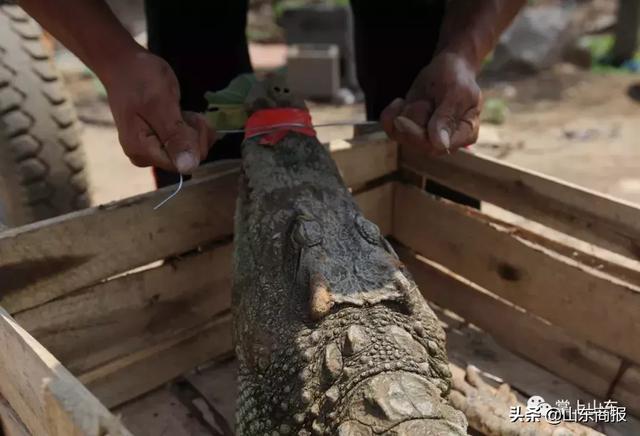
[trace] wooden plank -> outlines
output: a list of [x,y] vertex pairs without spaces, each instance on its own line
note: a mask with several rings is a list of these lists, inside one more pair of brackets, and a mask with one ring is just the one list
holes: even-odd
[[199,326],[230,307],[231,267],[231,242],[166,263],[158,267],[120,277],[85,289],[16,315],[16,320],[63,363],[72,373],[82,373],[137,350],[155,345],[183,331]]
[[6,400],[0,396],[0,435],[7,436],[31,436],[27,429]]
[[107,407],[112,408],[156,388],[200,364],[233,351],[231,318],[230,314],[224,314],[199,327],[181,333],[161,343],[126,356],[78,377]]
[[452,311],[489,333],[497,342],[510,350],[521,355],[589,392],[599,397],[605,397],[621,365],[621,359],[567,334],[557,327],[498,299],[472,284],[437,267],[404,247],[396,245],[396,251],[409,270],[427,300]]
[[191,411],[180,402],[179,398],[172,394],[168,387],[163,387],[114,410],[121,418],[126,426],[137,436],[210,436],[217,435],[193,417]]
[[0,308],[0,343],[3,349],[0,359],[0,393],[7,401],[31,433],[35,435],[68,436],[101,436],[105,434],[116,436],[126,436],[131,435],[108,410],[43,347],[23,329],[13,319],[4,309]]
[[198,368],[190,374],[186,376],[188,380],[207,401],[208,404],[217,411],[218,419],[224,420],[227,426],[232,429],[235,428],[235,414],[237,401],[238,389],[237,379],[238,373],[238,362],[234,357],[223,361],[213,362]]
[[356,187],[396,171],[398,167],[398,148],[396,143],[390,140],[383,134],[371,134],[349,140],[340,140],[332,141],[328,144],[343,180],[348,187]]
[[[509,232],[482,219],[482,215],[469,209],[432,198],[417,188],[399,184],[395,188],[395,200],[393,222],[393,234],[397,240],[428,258],[452,270],[488,290],[580,337],[635,362],[640,362],[640,349],[637,338],[640,333],[640,293],[638,288],[545,250],[525,240],[515,237]],[[585,320],[604,320],[599,323],[585,322]]]
[[7,231],[0,236],[0,303],[13,313],[33,307],[116,274],[153,261],[186,252],[197,246],[233,234],[233,205],[236,199],[238,170],[232,170],[205,179],[188,182],[182,192],[160,210],[153,210],[154,206],[176,188],[171,187],[121,201],[111,205],[90,209]]
[[390,182],[361,193],[354,195],[355,201],[365,217],[376,224],[380,229],[381,235],[390,235],[392,228],[393,192],[394,184]]
[[[561,240],[553,240],[548,238],[544,230],[540,231],[526,229],[515,223],[510,223],[485,214],[483,209],[482,219],[487,222],[505,229],[513,236],[525,240],[568,258],[593,270],[597,270],[610,276],[617,277],[624,281],[633,285],[640,286],[640,270],[632,267],[635,262],[628,258],[624,258],[608,251],[598,250],[595,246],[585,243],[586,247],[583,249],[573,246],[565,245],[569,243]],[[613,262],[610,257],[615,257],[629,262]],[[600,251],[599,255],[593,255],[595,251]],[[547,228],[546,230],[550,232],[555,232]],[[589,249],[590,252],[584,251]]]
[[640,259],[640,207],[636,205],[564,181],[491,158],[463,152],[437,159],[428,158],[418,151],[403,145],[400,150],[401,165],[427,174],[429,178],[453,188],[578,238],[637,260]]

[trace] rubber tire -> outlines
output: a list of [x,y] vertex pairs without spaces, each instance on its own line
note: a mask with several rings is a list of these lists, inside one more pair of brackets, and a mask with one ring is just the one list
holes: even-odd
[[3,4],[0,8],[0,221],[9,226],[15,226],[51,217],[90,206],[90,201],[85,174],[85,158],[80,142],[79,122],[69,97],[44,45],[40,26],[19,7]]

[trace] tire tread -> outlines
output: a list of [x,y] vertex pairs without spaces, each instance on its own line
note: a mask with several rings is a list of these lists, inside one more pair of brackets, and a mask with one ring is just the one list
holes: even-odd
[[19,6],[1,5],[0,11],[0,174],[7,174],[0,183],[4,182],[9,197],[10,225],[21,224],[46,218],[81,208],[89,207],[90,203],[85,173],[85,160],[79,137],[79,123],[72,104],[53,65],[41,41],[42,30]]

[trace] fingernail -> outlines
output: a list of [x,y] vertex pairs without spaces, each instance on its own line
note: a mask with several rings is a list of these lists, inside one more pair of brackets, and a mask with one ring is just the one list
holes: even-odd
[[439,133],[441,142],[447,151],[449,154],[450,152],[450,137],[449,132],[445,129],[441,129]]
[[175,160],[175,164],[178,172],[183,173],[188,173],[195,169],[198,166],[199,162],[192,152],[188,151],[181,151],[177,156]]

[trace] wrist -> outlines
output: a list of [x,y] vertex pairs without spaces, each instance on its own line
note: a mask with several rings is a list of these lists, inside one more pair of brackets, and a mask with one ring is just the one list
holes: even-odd
[[131,38],[129,41],[125,40],[117,44],[113,43],[108,46],[104,47],[101,53],[89,66],[104,85],[108,88],[115,81],[122,80],[121,74],[123,65],[129,64],[142,54],[149,53],[146,49],[138,44]]
[[475,62],[475,58],[471,55],[467,53],[455,50],[447,50],[438,51],[431,63],[445,65],[448,71],[456,71],[456,75],[462,74],[466,77],[476,77],[478,73],[478,69]]
[[483,58],[479,55],[477,50],[473,46],[473,44],[467,44],[449,44],[441,47],[436,51],[436,56],[450,57],[463,64],[476,74],[479,72],[482,66]]

